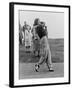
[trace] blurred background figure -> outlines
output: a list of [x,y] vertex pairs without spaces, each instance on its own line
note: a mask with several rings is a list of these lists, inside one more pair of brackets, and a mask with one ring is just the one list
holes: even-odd
[[26,21],[24,21],[23,30],[23,37],[24,35],[23,40],[24,46],[25,44],[25,30],[27,29],[27,25]]
[[40,43],[38,35],[36,32],[36,29],[37,27],[40,23],[39,17],[38,19],[37,17],[34,21],[33,27],[32,30],[33,37],[32,35],[33,45],[33,53],[36,55],[34,56],[39,56]]
[[19,44],[22,45],[23,34],[21,25],[19,23]]
[[28,28],[30,28],[29,31],[29,46],[32,47],[32,36],[33,36],[31,31],[31,27]]
[[25,20],[23,28],[24,37],[23,42],[24,40],[24,44],[26,48],[30,48],[31,46],[31,28],[26,22]]

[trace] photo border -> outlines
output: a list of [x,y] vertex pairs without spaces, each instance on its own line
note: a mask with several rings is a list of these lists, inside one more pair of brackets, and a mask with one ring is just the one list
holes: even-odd
[[[68,5],[60,5],[46,4],[39,4],[35,3],[37,4],[33,3],[26,3],[14,2],[10,2],[9,5],[9,86],[12,87],[28,87],[37,86],[41,86],[54,85],[59,85],[66,84],[70,84],[70,6]],[[27,85],[19,85],[15,86],[17,85],[14,86],[14,5],[24,5],[37,6],[42,6],[49,7],[47,6],[52,7],[58,7],[62,8],[60,7],[64,8],[68,8],[69,10],[69,14],[68,12],[69,16],[68,19],[69,17],[69,22],[68,20],[69,24],[69,28],[67,29],[69,29],[68,34],[69,38],[68,36],[69,39],[68,42],[69,40],[68,44],[69,42],[69,48],[68,46],[69,50],[68,52],[69,54],[69,71],[68,75],[69,73],[68,82],[57,83],[53,83],[49,84],[50,83],[46,84],[41,84]]]

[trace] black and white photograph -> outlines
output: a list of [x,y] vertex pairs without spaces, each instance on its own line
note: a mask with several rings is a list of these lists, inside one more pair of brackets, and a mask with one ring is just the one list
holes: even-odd
[[14,86],[26,85],[41,85],[45,84],[64,83],[69,83],[69,26],[69,8],[71,7],[67,6],[49,6],[51,5],[45,7],[45,5],[43,6],[42,4],[41,7],[38,3],[38,5],[26,5],[28,4],[23,5],[15,4],[13,8],[14,8],[14,62],[14,77],[13,82],[14,80]]
[[30,78],[43,78],[60,77],[64,77],[64,13],[62,12],[48,12],[32,11],[19,11],[19,17],[20,15],[19,19],[20,23],[19,21],[19,79]]

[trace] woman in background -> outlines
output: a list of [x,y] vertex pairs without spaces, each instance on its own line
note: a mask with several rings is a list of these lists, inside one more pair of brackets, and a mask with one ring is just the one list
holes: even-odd
[[30,38],[31,40],[30,36],[30,32],[31,28],[26,22],[25,20],[23,28],[24,36],[25,47],[28,48],[30,48],[31,44],[31,41]]

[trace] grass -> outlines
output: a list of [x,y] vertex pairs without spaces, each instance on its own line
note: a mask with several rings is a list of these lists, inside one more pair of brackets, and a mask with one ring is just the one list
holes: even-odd
[[[55,63],[64,62],[64,39],[49,39],[49,43],[51,51],[52,57],[52,62]],[[29,52],[29,49],[26,53],[24,45],[20,45],[19,50],[19,58],[20,62],[30,63],[34,63],[39,61],[39,58],[34,56],[33,53]]]

